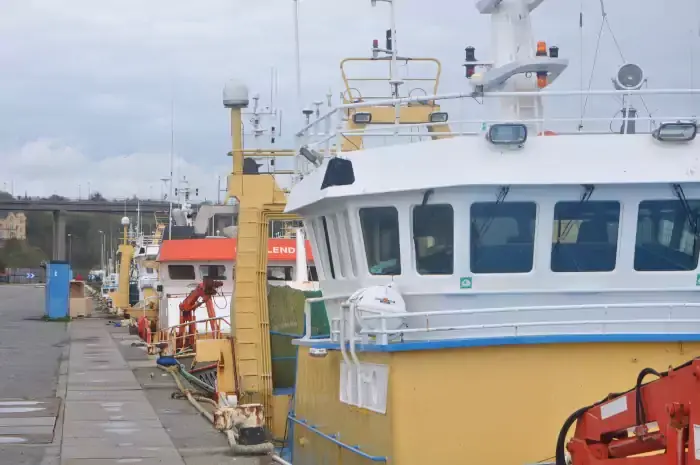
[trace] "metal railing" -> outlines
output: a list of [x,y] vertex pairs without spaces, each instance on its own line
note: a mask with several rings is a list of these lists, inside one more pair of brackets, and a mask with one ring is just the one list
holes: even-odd
[[[359,342],[366,344],[387,345],[391,343],[390,336],[424,333],[464,331],[495,329],[508,329],[508,336],[520,336],[523,329],[541,327],[602,325],[603,326],[637,324],[641,325],[660,324],[700,324],[700,318],[671,318],[672,312],[679,309],[700,308],[700,303],[676,302],[637,302],[602,304],[557,305],[537,306],[520,306],[411,312],[390,314],[364,309],[359,314],[356,303],[346,302],[341,304],[341,316],[331,320],[331,340],[349,342],[351,346]],[[656,318],[638,318],[633,315],[626,318],[620,318],[613,314],[608,318],[580,318],[586,312],[597,311],[614,311],[626,309],[652,309],[664,312],[668,316]],[[439,322],[440,317],[471,316],[489,316],[499,314],[514,314],[513,320],[504,322],[444,325]],[[522,317],[529,312],[547,312],[546,319],[528,320]],[[403,328],[395,329],[388,329],[387,320],[404,320]],[[379,321],[379,329],[370,329],[361,323],[367,321]],[[574,311],[578,319],[567,319],[562,316]],[[357,332],[352,322],[358,322],[361,329]],[[484,335],[477,334],[466,338],[478,338]]]
[[[473,136],[483,134],[486,125],[505,122],[514,123],[535,124],[558,134],[621,134],[611,129],[613,122],[623,123],[624,119],[616,117],[621,111],[612,117],[591,117],[583,115],[576,117],[550,116],[546,107],[541,118],[516,120],[462,118],[469,112],[463,107],[466,102],[477,101],[482,104],[484,99],[497,99],[519,97],[540,97],[544,100],[549,98],[586,97],[622,98],[659,96],[672,97],[685,97],[700,94],[700,89],[641,89],[639,90],[555,91],[507,92],[493,92],[483,93],[465,92],[408,97],[351,103],[336,106],[301,128],[295,135],[297,150],[305,146],[321,152],[326,157],[335,156],[340,152],[344,142],[349,136],[378,137],[390,138],[389,145],[412,139],[416,141],[424,140],[432,136]],[[445,102],[456,101],[460,106],[456,120],[450,111],[450,121],[435,123],[368,125],[361,129],[351,130],[346,127],[347,110],[375,107],[394,107],[398,113],[400,107],[420,102]],[[636,133],[652,132],[658,122],[684,120],[697,120],[696,115],[685,115],[643,116],[639,114],[634,120],[638,123]],[[447,125],[454,129],[449,132],[427,133],[429,127]],[[598,129],[584,129],[592,125],[598,125]],[[552,132],[543,132],[545,136]],[[440,111],[448,111],[445,107]],[[618,109],[620,104],[616,103]]]
[[[228,319],[224,317],[214,317],[175,325],[159,331],[158,342],[167,342],[174,355],[179,355],[196,352],[196,341],[204,339],[219,339],[231,337],[231,325]],[[185,343],[187,338],[192,336],[186,333],[181,336],[178,333],[181,328],[191,326],[189,325],[196,324],[197,330],[195,337],[195,347],[185,347]],[[202,323],[206,326],[203,331],[198,329]],[[218,325],[213,323],[218,322]]]
[[[465,309],[451,309],[417,312],[395,313],[383,313],[366,309],[358,311],[356,303],[347,301],[348,296],[331,296],[307,299],[305,309],[306,328],[309,328],[312,315],[312,303],[319,302],[340,301],[340,317],[330,318],[330,340],[338,343],[343,340],[351,345],[360,342],[364,344],[387,345],[392,343],[390,336],[411,334],[494,329],[508,329],[511,336],[519,336],[521,329],[537,327],[611,325],[639,324],[643,325],[658,324],[700,324],[700,318],[671,318],[672,312],[679,309],[693,309],[700,308],[700,303],[678,302],[634,302],[599,304],[519,306]],[[623,309],[652,309],[665,312],[666,317],[652,318],[640,318],[633,316],[623,319],[611,314],[609,318],[580,318],[583,313],[604,311],[607,316],[609,311],[625,310]],[[513,320],[504,322],[444,325],[439,321],[441,317],[470,316],[490,316],[500,314],[514,314]],[[522,319],[530,312],[547,312],[547,319],[532,320]],[[399,319],[405,323],[398,329],[389,329],[386,321]],[[379,329],[370,329],[361,323],[367,321],[379,321]],[[562,316],[574,311],[578,319],[567,319]],[[301,340],[313,339],[308,329]],[[360,331],[355,331],[357,325],[351,322],[359,322]],[[475,335],[471,338],[483,337],[483,335]]]

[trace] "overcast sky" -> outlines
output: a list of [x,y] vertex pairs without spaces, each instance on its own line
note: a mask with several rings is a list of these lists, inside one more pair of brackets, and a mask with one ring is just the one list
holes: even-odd
[[[174,93],[174,135],[178,174],[186,174],[193,187],[200,187],[201,197],[216,198],[216,179],[230,172],[228,115],[221,105],[221,87],[231,77],[242,79],[269,101],[271,67],[276,67],[279,79],[277,106],[284,111],[280,148],[292,146],[291,134],[297,127],[295,95],[293,0],[0,0],[0,189],[14,187],[14,195],[86,194],[89,186],[107,196],[160,196],[163,176],[168,176],[171,135],[171,97]],[[606,0],[608,18],[626,60],[644,66],[651,87],[700,87],[700,0]],[[323,100],[330,87],[336,96],[341,91],[338,62],[346,56],[369,56],[372,38],[382,39],[389,15],[385,3],[371,9],[370,0],[302,0],[300,22],[304,101]],[[489,18],[478,14],[472,0],[397,0],[398,45],[402,55],[439,57],[443,66],[442,92],[466,91],[469,87],[463,75],[464,46],[476,45],[478,58],[489,59]],[[559,89],[579,89],[582,68],[587,88],[601,17],[599,0],[547,0],[533,15],[536,37],[560,47],[560,56],[571,59],[570,67],[554,86]],[[610,88],[610,78],[622,61],[607,27],[602,36],[593,88]],[[649,110],[668,115],[700,113],[700,98],[651,101]],[[577,99],[559,108],[578,118],[580,103]],[[577,19],[584,5],[583,57]],[[598,106],[591,101],[590,108],[615,112],[615,101]]]

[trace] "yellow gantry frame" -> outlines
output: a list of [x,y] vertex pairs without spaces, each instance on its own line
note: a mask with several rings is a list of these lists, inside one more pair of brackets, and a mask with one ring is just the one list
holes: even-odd
[[[396,112],[394,106],[374,106],[371,100],[384,99],[388,97],[370,96],[363,96],[357,88],[353,87],[353,82],[389,82],[389,77],[377,78],[373,77],[349,78],[346,71],[346,64],[356,62],[386,62],[389,66],[389,60],[385,59],[357,58],[348,58],[341,61],[340,65],[342,78],[346,89],[343,98],[345,104],[367,102],[367,106],[347,111],[347,131],[360,131],[368,125],[355,124],[352,119],[352,115],[357,112],[372,113],[372,124],[383,124],[390,125],[395,124]],[[429,123],[429,117],[431,113],[440,111],[440,107],[433,101],[400,105],[399,110],[399,124],[408,124]],[[431,58],[403,58],[396,61],[432,63],[435,65],[435,76],[420,78],[403,78],[403,82],[424,82],[431,83],[432,94],[437,94],[441,72],[441,64],[439,60]],[[342,151],[351,151],[363,149],[363,138],[362,134],[343,136]],[[432,125],[427,128],[430,133],[450,133],[449,124]],[[452,137],[448,135],[434,135],[433,139]]]
[[243,150],[242,117],[240,108],[233,108],[231,112],[231,123],[233,172],[228,184],[228,197],[234,197],[239,201],[238,230],[234,296],[231,307],[230,318],[234,340],[236,370],[238,377],[237,383],[244,403],[263,403],[267,426],[272,424],[272,400],[273,392],[269,313],[267,297],[267,248],[269,221],[274,220],[295,220],[298,216],[283,213],[286,203],[285,193],[279,188],[272,174],[243,174],[243,156],[294,156],[294,151],[282,150]]
[[118,254],[120,258],[118,285],[117,290],[114,294],[113,299],[113,305],[118,314],[129,307],[129,294],[131,270],[131,265],[134,254],[134,247],[128,243],[128,226],[123,226],[123,243],[118,246]]

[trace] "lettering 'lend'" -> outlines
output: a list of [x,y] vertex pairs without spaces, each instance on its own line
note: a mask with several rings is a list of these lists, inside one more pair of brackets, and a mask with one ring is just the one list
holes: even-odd
[[280,247],[276,246],[271,248],[271,253],[276,254],[287,254],[291,255],[296,253],[296,248],[294,247]]

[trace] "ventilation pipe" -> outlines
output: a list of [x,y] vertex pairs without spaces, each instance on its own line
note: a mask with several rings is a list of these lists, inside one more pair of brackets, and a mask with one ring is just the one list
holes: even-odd
[[620,130],[620,134],[636,134],[636,124],[637,110],[630,106],[621,110],[623,121]]
[[305,244],[306,246],[304,231],[303,227],[296,230],[296,266],[295,281],[300,284],[308,281],[308,273]]

